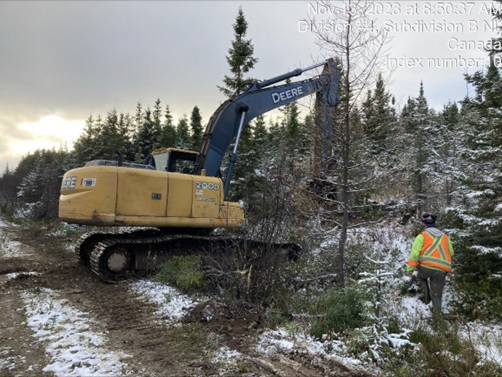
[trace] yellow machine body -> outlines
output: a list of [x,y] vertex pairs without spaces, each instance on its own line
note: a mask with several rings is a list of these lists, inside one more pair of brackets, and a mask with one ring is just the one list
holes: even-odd
[[220,178],[163,171],[159,170],[141,169],[119,166],[86,166],[68,171],[64,176],[62,183],[59,208],[59,216],[61,220],[71,223],[102,226],[138,226],[192,228],[238,228],[244,224],[244,212],[239,203],[224,201],[223,186]]

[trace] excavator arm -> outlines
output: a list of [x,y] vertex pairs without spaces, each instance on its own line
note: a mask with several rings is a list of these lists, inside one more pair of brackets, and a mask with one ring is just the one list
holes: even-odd
[[[328,109],[337,105],[339,95],[338,90],[339,75],[333,58],[304,69],[297,69],[291,72],[260,82],[255,82],[251,87],[241,94],[236,95],[222,104],[215,112],[211,118],[206,129],[202,145],[197,159],[194,173],[199,175],[203,168],[208,176],[219,176],[222,160],[233,142],[234,148],[229,160],[228,168],[224,178],[224,193],[227,197],[234,166],[237,158],[237,148],[243,127],[256,117],[277,108],[298,100],[308,95],[317,93],[319,102],[324,108],[320,110],[325,113]],[[302,81],[275,86],[269,86],[302,74],[324,64],[323,72],[317,77]],[[330,127],[330,117],[325,117],[322,128],[326,129]]]

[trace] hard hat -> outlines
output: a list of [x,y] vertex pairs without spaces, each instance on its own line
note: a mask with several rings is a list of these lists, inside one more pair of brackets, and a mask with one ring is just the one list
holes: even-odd
[[431,213],[424,212],[421,216],[421,221],[425,224],[429,224],[427,225],[434,224],[435,224],[436,220],[436,215]]

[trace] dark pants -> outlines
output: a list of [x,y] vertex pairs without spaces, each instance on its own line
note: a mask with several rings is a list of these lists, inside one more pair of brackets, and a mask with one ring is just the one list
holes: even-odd
[[442,297],[443,289],[445,284],[446,272],[429,268],[418,266],[418,277],[421,289],[423,293],[424,297],[424,302],[429,303],[432,298],[433,309],[436,314],[439,314],[443,311],[441,310],[442,304]]

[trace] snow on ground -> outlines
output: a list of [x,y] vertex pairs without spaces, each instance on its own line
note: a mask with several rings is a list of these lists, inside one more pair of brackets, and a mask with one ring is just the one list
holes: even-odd
[[19,272],[9,273],[4,275],[7,280],[13,280],[24,277],[31,276],[35,276],[41,274],[38,272],[34,271],[31,271],[27,272]]
[[10,240],[5,233],[1,228],[4,228],[16,226],[16,225],[7,222],[0,217],[0,257],[12,258],[13,257],[21,257],[27,255],[21,251],[21,243],[14,241]]
[[106,337],[95,332],[92,326],[94,322],[88,313],[82,312],[72,307],[67,300],[59,298],[58,293],[49,289],[43,289],[30,290],[21,292],[21,296],[24,302],[28,325],[33,331],[35,335],[46,347],[46,352],[51,356],[51,362],[43,370],[47,372],[52,372],[57,376],[79,376],[84,377],[125,375],[126,365],[121,360],[131,356],[119,351],[111,351],[106,348]]
[[0,257],[12,258],[13,257],[21,257],[26,254],[21,251],[21,243],[8,239],[6,235],[0,232]]
[[25,357],[18,355],[12,356],[8,356],[13,354],[13,350],[12,348],[7,346],[4,346],[0,348],[0,370],[11,370],[15,369],[16,365],[20,364],[24,364],[26,361]]
[[225,346],[218,349],[215,355],[211,359],[211,363],[216,366],[217,366],[220,374],[223,374],[237,367],[237,363],[243,358],[243,355],[239,352],[231,349]]
[[146,280],[141,280],[131,283],[130,288],[142,298],[154,303],[157,307],[156,314],[158,316],[163,320],[171,324],[175,324],[184,316],[189,313],[190,309],[196,306],[199,302],[186,295],[182,294],[175,288],[159,283]]
[[488,324],[477,322],[472,322],[464,325],[461,331],[461,333],[465,339],[469,339],[476,345],[476,349],[479,351],[480,355],[483,360],[490,361],[495,363],[502,367],[502,325],[498,324]]
[[8,222],[2,218],[0,216],[0,228],[5,227],[14,227],[18,225],[14,224]]
[[335,340],[326,340],[322,342],[316,340],[309,335],[304,333],[291,331],[284,329],[266,331],[260,335],[256,347],[256,351],[265,355],[272,357],[278,353],[289,354],[293,353],[306,354],[313,356],[318,356],[337,361],[345,365],[350,365],[354,366],[361,365],[361,361],[350,357],[345,356],[347,348],[343,342]]

